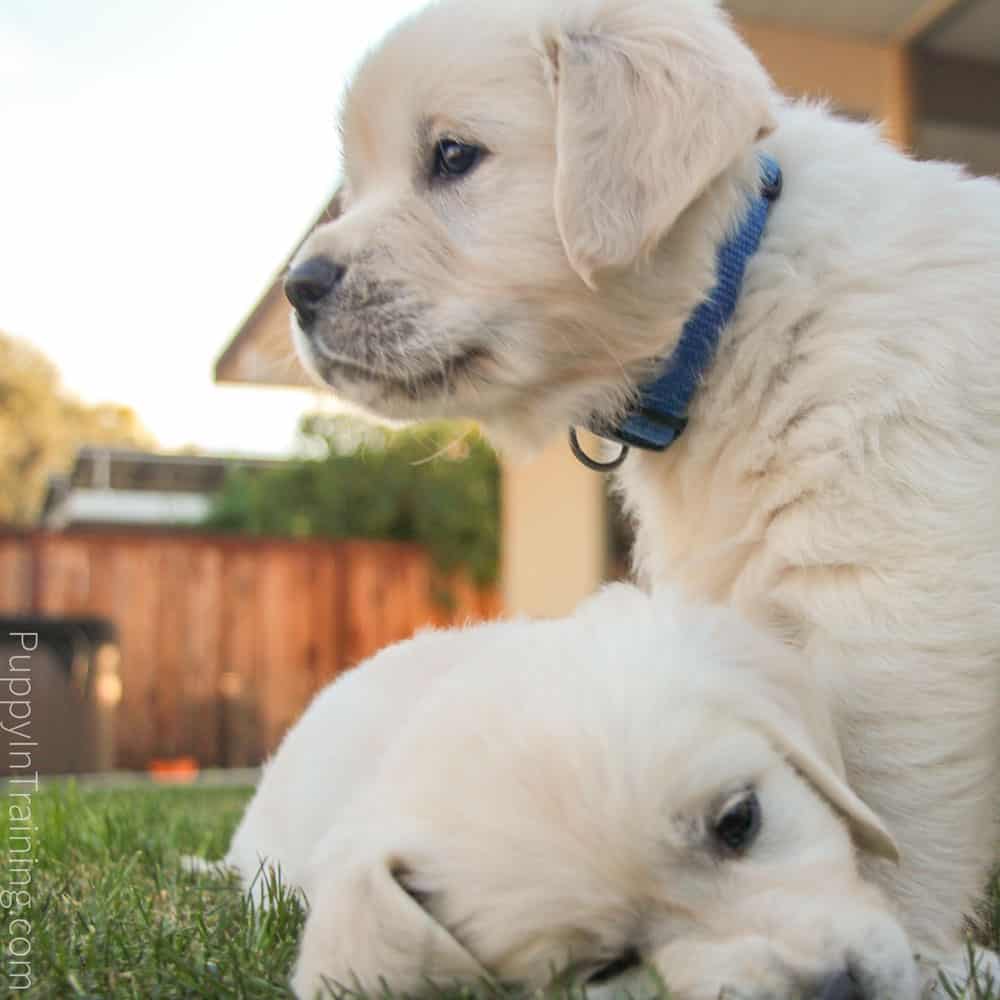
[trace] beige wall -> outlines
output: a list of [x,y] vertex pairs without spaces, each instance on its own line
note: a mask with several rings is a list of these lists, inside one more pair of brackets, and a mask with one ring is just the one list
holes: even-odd
[[912,141],[911,69],[908,50],[904,45],[856,39],[750,19],[737,19],[737,27],[746,41],[754,50],[782,92],[792,96],[812,96],[830,99],[839,109],[852,114],[882,121],[886,137],[906,148]]
[[605,524],[605,500],[603,476],[584,468],[572,455],[564,437],[560,437],[532,460],[504,462],[502,482],[502,583],[506,612],[547,618],[566,614],[583,598],[599,586],[605,576],[607,548]]

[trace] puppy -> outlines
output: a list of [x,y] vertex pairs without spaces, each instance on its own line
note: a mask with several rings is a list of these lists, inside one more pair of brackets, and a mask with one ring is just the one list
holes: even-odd
[[636,568],[642,581],[674,582],[693,598],[729,603],[800,651],[829,703],[851,786],[883,820],[901,847],[901,866],[866,859],[863,870],[893,901],[933,983],[935,965],[961,954],[961,930],[996,856],[995,825],[1000,803],[1000,183],[970,178],[954,165],[913,162],[881,141],[873,127],[836,119],[821,107],[783,102],[722,13],[709,0],[444,0],[402,24],[361,66],[343,106],[343,214],[307,239],[288,277],[296,341],[308,365],[337,392],[379,414],[408,419],[458,415],[480,419],[501,444],[534,444],[579,423],[606,432],[638,414],[644,385],[683,362],[682,332],[716,285],[722,249],[764,212],[717,345],[688,378],[695,392],[670,433],[688,426],[667,451],[632,449],[616,476],[637,526]]
[[914,999],[919,977],[904,933],[881,893],[858,874],[859,851],[896,860],[896,847],[880,819],[848,788],[827,704],[796,654],[724,609],[688,606],[672,592],[645,593],[619,584],[594,597],[565,621],[495,624],[422,636],[389,649],[326,688],[288,735],[265,773],[225,858],[254,892],[262,865],[277,867],[310,904],[293,984],[298,996],[308,999],[334,985],[403,994],[460,980],[546,986],[557,969],[565,981],[604,993],[650,992],[659,976],[683,1000]]

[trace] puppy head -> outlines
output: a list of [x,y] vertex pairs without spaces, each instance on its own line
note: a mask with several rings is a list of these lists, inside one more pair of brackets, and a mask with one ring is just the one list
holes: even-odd
[[[472,416],[502,431],[542,430],[622,405],[711,283],[715,247],[747,192],[739,183],[720,186],[720,174],[750,185],[757,174],[751,144],[772,127],[770,81],[709,0],[601,0],[563,5],[557,0],[445,0],[400,26],[363,64],[346,97],[342,117],[344,164],[341,216],[311,235],[293,262],[290,284],[306,261],[327,261],[323,280],[309,284],[294,330],[298,346],[311,367],[337,391],[364,406],[391,417]],[[714,183],[713,198],[699,198]]]
[[[417,710],[354,817],[318,852],[295,987],[308,997],[324,977],[373,989],[383,980],[395,991],[480,978],[543,987],[557,970],[592,989],[637,991],[649,965],[682,1000],[815,1000],[839,976],[856,984],[865,1000],[913,1000],[917,977],[904,935],[875,890],[860,879],[855,862],[858,848],[893,857],[896,851],[884,826],[844,783],[829,722],[799,660],[723,611],[686,609],[669,597],[618,590],[586,605],[575,619],[494,631],[483,661],[453,675]],[[390,856],[406,890],[386,878]],[[373,877],[389,888],[380,896],[369,889]]]

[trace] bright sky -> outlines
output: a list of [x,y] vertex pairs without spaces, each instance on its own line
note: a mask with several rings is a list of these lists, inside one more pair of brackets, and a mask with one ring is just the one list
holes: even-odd
[[67,387],[89,401],[110,400],[131,404],[166,448],[195,444],[208,451],[279,452],[291,447],[298,416],[319,398],[307,392],[214,387],[211,376],[213,361],[330,195],[337,179],[336,110],[343,83],[364,51],[420,0],[6,0],[0,7],[0,329],[38,345],[59,366]]

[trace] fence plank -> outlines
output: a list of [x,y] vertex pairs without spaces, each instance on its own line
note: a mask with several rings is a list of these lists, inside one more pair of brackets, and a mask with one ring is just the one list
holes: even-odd
[[393,548],[383,548],[378,551],[381,604],[378,640],[380,648],[410,637],[419,624],[415,619],[415,611],[409,579],[412,564],[419,556],[415,550],[397,550]]
[[154,693],[160,681],[157,638],[162,574],[162,545],[140,539],[131,544],[114,546],[112,595],[113,607],[111,618],[118,627],[121,657],[122,698],[116,730],[116,766],[128,769],[142,769],[151,757],[162,754],[162,749],[157,745],[154,716]]
[[466,575],[455,573],[449,577],[449,588],[451,593],[452,603],[449,624],[453,626],[462,626],[480,620],[478,595],[476,589]]
[[189,578],[189,560],[184,546],[171,539],[161,547],[160,603],[156,624],[156,646],[155,675],[151,700],[156,753],[163,757],[176,757],[190,752],[183,742],[183,715],[185,708],[182,688],[187,648],[188,609],[185,601]]
[[351,668],[372,655],[381,647],[379,636],[379,625],[381,614],[381,597],[379,587],[379,571],[377,550],[370,545],[358,542],[348,542],[343,545],[345,564],[341,580],[344,588],[345,622],[345,665]]
[[90,548],[86,539],[71,537],[41,536],[36,547],[37,598],[38,606],[36,610],[46,614],[63,615],[86,615],[90,609],[91,577]]
[[431,563],[422,550],[415,549],[411,554],[405,573],[405,581],[408,592],[408,605],[411,617],[411,634],[428,627],[436,625],[437,604],[433,589],[433,572]]
[[220,763],[231,767],[246,766],[260,761],[268,750],[261,728],[257,678],[262,671],[260,660],[259,572],[259,558],[256,552],[238,549],[223,550],[223,591],[221,612],[220,689],[220,708],[222,712],[222,742]]
[[222,557],[218,547],[204,544],[192,545],[184,546],[189,574],[184,594],[183,658],[180,664],[181,742],[185,752],[200,761],[220,760],[220,719],[218,699],[221,651]]
[[310,597],[312,605],[313,624],[311,636],[315,654],[314,692],[336,677],[344,668],[341,631],[343,623],[343,610],[341,606],[341,554],[338,549],[312,553]]
[[32,565],[30,544],[27,538],[14,535],[0,537],[0,613],[13,615],[26,612],[30,609],[32,584]]
[[267,746],[274,749],[283,734],[305,707],[315,687],[311,634],[313,617],[311,603],[307,598],[312,584],[310,555],[307,550],[276,546],[269,549],[262,567],[262,585],[263,601],[259,611],[263,626],[262,647],[264,670],[258,680],[263,725]]

